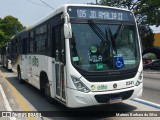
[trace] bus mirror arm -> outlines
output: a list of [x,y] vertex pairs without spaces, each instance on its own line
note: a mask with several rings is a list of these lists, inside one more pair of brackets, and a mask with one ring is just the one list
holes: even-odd
[[70,23],[65,23],[64,26],[64,35],[66,39],[72,38],[72,32]]

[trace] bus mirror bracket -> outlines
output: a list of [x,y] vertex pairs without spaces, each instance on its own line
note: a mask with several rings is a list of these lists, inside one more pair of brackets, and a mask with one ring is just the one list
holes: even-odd
[[72,31],[70,21],[69,14],[68,13],[64,13],[61,17],[62,18],[64,18],[64,35],[66,39],[72,38]]
[[70,23],[65,23],[64,26],[64,35],[66,39],[72,38],[72,32]]

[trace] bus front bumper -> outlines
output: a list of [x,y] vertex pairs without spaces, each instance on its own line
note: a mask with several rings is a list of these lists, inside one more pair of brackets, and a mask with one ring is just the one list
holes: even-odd
[[136,98],[141,96],[143,91],[143,83],[138,86],[135,86],[131,88],[124,89],[111,91],[99,92],[94,92],[84,93],[73,89],[67,88],[68,95],[67,104],[68,107],[73,108],[83,107],[90,106],[105,104],[110,104],[110,100],[113,99],[118,98],[122,98],[122,100],[128,100],[126,99]]

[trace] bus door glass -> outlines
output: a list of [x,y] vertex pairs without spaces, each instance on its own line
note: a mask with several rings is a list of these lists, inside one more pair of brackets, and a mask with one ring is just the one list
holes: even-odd
[[65,101],[66,97],[65,96],[65,81],[66,77],[64,76],[66,76],[64,71],[65,67],[64,64],[65,66],[65,49],[64,45],[65,47],[64,38],[63,27],[61,26],[57,26],[59,27],[55,27],[53,30],[54,34],[53,32],[55,43],[57,45],[52,45],[55,46],[55,63],[54,61],[55,66],[55,70],[56,86],[56,97],[64,101]]

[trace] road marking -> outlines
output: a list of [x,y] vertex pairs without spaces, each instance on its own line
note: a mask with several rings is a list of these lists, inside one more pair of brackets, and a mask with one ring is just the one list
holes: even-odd
[[[23,109],[23,111],[28,112],[26,111],[30,111],[24,101],[20,95],[20,94],[11,83],[7,80],[5,76],[0,69],[0,74],[1,74],[4,81],[6,81],[6,82],[14,95],[16,98],[18,102],[21,106]],[[30,117],[29,120],[36,120],[32,117]]]
[[136,98],[135,99],[131,99],[131,100],[145,105],[155,108],[160,109],[160,104],[158,104],[148,101],[142,99]]
[[[7,111],[12,111],[12,108],[10,106],[5,94],[3,89],[1,85],[0,86],[0,92],[2,96],[4,102],[5,108],[6,106]],[[16,118],[14,117],[10,117],[10,120],[16,120]]]
[[152,74],[159,74],[160,72],[160,71],[144,71],[143,70],[144,74],[149,74],[147,73]]

